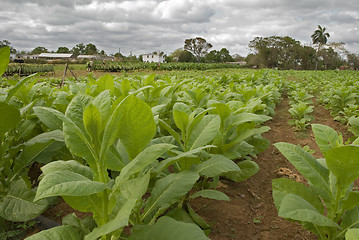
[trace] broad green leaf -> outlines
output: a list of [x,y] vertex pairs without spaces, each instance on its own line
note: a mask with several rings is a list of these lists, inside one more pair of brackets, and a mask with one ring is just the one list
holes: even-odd
[[96,228],[89,234],[85,236],[85,240],[95,240],[102,236],[104,236],[127,225],[128,225],[129,218],[132,211],[136,203],[136,200],[128,200],[121,208],[116,217],[110,221],[98,228]]
[[187,194],[189,190],[191,190],[196,181],[198,180],[199,176],[197,173],[190,171],[184,171],[179,173],[169,175],[157,181],[151,193],[151,195],[147,202],[141,218],[143,220],[151,214],[155,213],[159,210],[163,209],[164,207],[168,207],[172,204],[178,201],[183,195]]
[[188,212],[190,216],[198,226],[205,230],[209,230],[211,228],[209,224],[200,216],[195,212],[189,204],[187,204]]
[[20,115],[20,111],[15,107],[6,103],[2,102],[0,102],[0,135],[5,133],[5,132],[9,131],[13,128],[19,123],[21,119]]
[[201,147],[208,144],[211,140],[213,140],[218,133],[219,131],[221,121],[219,116],[217,115],[208,115],[210,116],[205,116],[196,127],[192,130],[189,141],[187,147],[191,150]]
[[103,140],[101,148],[101,159],[107,155],[109,148],[118,136],[121,140],[122,144],[126,147],[128,154],[131,159],[135,158],[149,143],[154,136],[156,131],[156,125],[150,107],[144,102],[133,95],[130,95],[117,106],[107,125],[103,136]]
[[337,178],[339,184],[344,184],[341,186],[345,187],[347,186],[356,179],[359,178],[359,146],[353,145],[349,145],[347,146],[343,146],[334,148],[327,151],[325,155],[326,162],[329,169]]
[[190,240],[188,239],[195,240],[209,240],[201,229],[197,225],[189,223],[180,222],[166,216],[163,216],[153,225],[142,229],[142,231],[136,232],[130,236],[129,240],[155,240],[153,239],[160,240]]
[[330,219],[318,212],[316,208],[304,199],[296,195],[292,194],[288,194],[283,198],[278,211],[278,215],[281,217],[287,218],[298,221],[311,223],[318,226],[325,226],[339,228],[337,224]]
[[48,207],[48,203],[46,199],[34,202],[35,192],[31,189],[29,189],[23,179],[21,179],[12,182],[10,186],[9,191],[6,195],[1,198],[0,203],[0,216],[5,219],[9,221],[20,222],[24,222],[32,219],[43,213]]
[[3,74],[6,70],[10,60],[10,48],[9,46],[5,46],[0,49],[0,76],[4,75]]
[[340,226],[342,229],[337,235],[337,236],[341,236],[343,237],[346,231],[351,228],[359,228],[359,205],[357,205],[357,206],[349,210],[345,211],[345,212],[342,217],[342,221],[340,222]]
[[345,239],[348,240],[359,240],[359,228],[351,228],[353,229],[348,229],[348,230],[345,235]]
[[92,141],[95,145],[96,147],[98,144],[98,140],[101,133],[102,126],[100,125],[102,124],[101,115],[99,111],[94,104],[89,104],[86,108],[83,114],[83,120],[84,126]]
[[45,230],[26,238],[26,240],[55,240],[53,239],[60,240],[78,240],[83,238],[83,234],[81,230],[75,227],[71,226],[65,226],[67,225],[63,226],[60,226]]
[[58,160],[60,161],[55,161],[45,165],[41,169],[44,175],[47,175],[57,171],[61,172],[62,171],[72,171],[72,172],[80,174],[91,180],[93,179],[93,174],[91,168],[87,166],[85,166],[74,160],[70,160],[66,161]]
[[62,130],[63,126],[63,121],[59,118],[55,114],[48,111],[48,108],[34,107],[33,109],[36,115],[39,119],[42,122],[51,130]]
[[237,163],[237,164],[240,169],[240,171],[230,172],[226,173],[224,176],[234,181],[239,182],[243,181],[254,175],[259,171],[259,167],[258,164],[253,161],[249,160],[245,160]]
[[[71,120],[81,131],[85,133],[85,129],[83,120],[84,116],[84,111],[89,104],[91,100],[89,96],[85,95],[76,95],[72,100],[68,106],[65,113],[65,116]],[[65,121],[64,124],[64,132],[66,131],[67,125]],[[71,126],[69,129],[70,133],[71,131]]]
[[349,210],[359,205],[359,192],[357,191],[352,191],[348,194],[347,198],[342,201],[342,205],[343,209]]
[[38,75],[38,73],[37,73],[30,75],[22,79],[9,91],[5,101],[5,103],[8,103],[12,97],[13,96],[14,96],[17,91],[28,81],[33,78],[33,77]]
[[248,122],[262,123],[271,119],[272,118],[268,116],[251,113],[239,113],[238,115],[237,113],[233,119],[234,123],[231,124],[236,125],[237,125]]
[[313,189],[315,189],[325,201],[330,201],[331,189],[330,191],[328,183],[329,181],[329,170],[319,163],[313,156],[306,152],[300,147],[292,144],[281,142],[283,143],[278,143],[274,144],[277,149],[291,162],[294,166],[311,184]]
[[181,131],[182,135],[182,139],[184,135],[185,137],[186,131],[186,129],[189,123],[189,117],[186,112],[175,110],[173,110],[173,118],[176,125]]
[[[35,113],[40,110],[43,114],[47,114],[53,118],[57,118],[64,122],[64,136],[66,145],[73,154],[78,156],[84,158],[91,167],[95,168],[95,155],[94,150],[91,145],[89,140],[85,134],[86,133],[79,128],[72,120],[67,117],[62,113],[56,110],[51,108],[41,107],[34,107]],[[76,109],[73,109],[71,114],[74,119]],[[82,114],[80,120],[82,123]],[[79,119],[76,120],[79,121]],[[81,111],[83,110],[78,110]]]
[[230,116],[231,112],[231,110],[226,104],[222,103],[215,103],[210,106],[216,108],[211,111],[215,114],[218,114],[220,117],[222,122]]
[[281,205],[283,199],[286,195],[291,194],[297,195],[305,200],[315,207],[317,211],[323,214],[324,213],[324,209],[323,204],[321,200],[317,194],[315,192],[305,185],[297,182],[296,181],[285,178],[280,178],[272,180],[272,184],[273,198],[275,206],[279,209]]
[[180,134],[179,134],[174,130],[165,122],[161,119],[159,119],[159,124],[160,128],[161,128],[165,130],[172,135],[179,144],[181,144],[181,139]]
[[341,138],[340,138],[335,130],[328,126],[319,124],[312,124],[312,128],[315,138],[316,142],[320,149],[324,156],[328,150],[332,149],[341,145]]
[[53,145],[54,141],[62,142],[61,146],[64,146],[64,141],[62,131],[58,130],[54,131],[48,132],[40,134],[34,137],[25,143],[24,142],[25,147],[18,157],[14,165],[14,175],[18,174],[31,163],[35,161],[39,161],[39,157],[53,157],[50,155],[46,155],[40,156],[48,150],[52,150],[53,155],[55,149],[51,148]]
[[99,182],[90,180],[90,179],[78,173],[66,170],[61,171],[57,171],[46,175],[40,182],[37,191],[36,195],[35,200],[53,196],[63,196],[61,195],[70,196],[84,196],[93,194],[101,192],[106,189],[106,184]]
[[192,169],[194,171],[201,175],[203,175],[207,177],[214,177],[222,175],[227,172],[231,172],[240,171],[240,168],[231,160],[221,155],[213,155],[210,159],[200,164],[193,166]]
[[239,131],[238,136],[236,136],[234,140],[230,143],[227,145],[231,147],[234,144],[238,143],[251,137],[260,134],[262,134],[270,130],[271,128],[267,126],[262,126],[262,127],[250,129],[247,129],[243,131]]
[[96,83],[99,86],[97,90],[99,92],[101,92],[105,90],[110,90],[112,93],[114,90],[115,89],[113,76],[109,75],[110,74],[105,74],[105,75],[99,78]]
[[120,174],[116,179],[116,184],[120,184],[130,178],[131,175],[138,173],[141,171],[150,164],[156,160],[163,154],[170,149],[175,147],[174,145],[168,144],[157,144],[148,147],[138,154],[135,159],[134,159],[128,164],[123,168]]
[[102,122],[101,126],[102,126],[101,132],[103,131],[109,118],[111,109],[111,96],[109,92],[109,90],[106,90],[102,92],[91,102],[97,108],[100,113],[101,118]]
[[221,192],[216,190],[206,189],[207,190],[202,190],[195,193],[190,196],[190,198],[194,198],[201,197],[218,200],[229,201],[230,201],[229,197],[225,194]]

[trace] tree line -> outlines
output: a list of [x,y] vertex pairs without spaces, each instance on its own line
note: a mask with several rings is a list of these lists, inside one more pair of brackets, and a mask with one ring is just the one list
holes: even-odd
[[[344,48],[345,43],[337,43],[333,42],[328,44],[328,40],[330,36],[325,27],[318,25],[318,29],[311,35],[313,46],[307,46],[289,36],[280,36],[256,37],[250,42],[248,46],[251,52],[246,58],[237,55],[232,56],[227,48],[223,48],[220,50],[209,50],[214,46],[203,38],[200,37],[185,39],[183,48],[179,48],[173,52],[167,55],[162,52],[157,54],[163,55],[166,62],[191,62],[212,63],[245,61],[248,67],[286,69],[311,70],[318,69],[322,70],[344,68],[359,69],[359,54],[351,53]],[[104,51],[99,49],[92,43],[86,44],[80,43],[71,49],[64,47],[58,47],[56,53],[73,53],[75,56],[84,54],[89,55],[99,54],[106,55]],[[142,56],[137,57],[131,54],[127,57],[119,52],[112,55],[119,61],[134,62],[138,62],[142,61]],[[38,54],[44,52],[50,52],[44,47],[39,46],[32,50],[29,54]],[[0,47],[5,46],[10,46],[10,41],[4,40],[0,42]],[[11,47],[11,52],[16,54],[16,49]]]

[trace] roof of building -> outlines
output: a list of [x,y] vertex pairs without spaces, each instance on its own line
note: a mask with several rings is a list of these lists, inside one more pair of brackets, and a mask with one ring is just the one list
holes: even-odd
[[70,58],[74,55],[71,53],[42,53],[37,57],[53,58]]
[[94,55],[78,55],[77,58],[96,58],[96,56]]

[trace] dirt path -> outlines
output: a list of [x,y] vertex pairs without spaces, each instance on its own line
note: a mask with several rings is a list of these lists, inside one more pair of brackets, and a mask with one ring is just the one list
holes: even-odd
[[[308,145],[311,149],[315,150],[315,156],[320,158],[321,154],[315,142],[311,129],[307,129],[307,131],[302,133],[294,132],[293,128],[287,123],[290,118],[288,99],[284,98],[277,106],[275,111],[276,113],[272,120],[266,124],[272,129],[263,135],[266,139],[270,140],[271,144],[269,148],[258,156],[255,160],[260,165],[260,171],[254,176],[244,182],[236,183],[228,181],[224,181],[224,186],[218,188],[230,197],[230,202],[200,199],[192,202],[196,211],[213,227],[209,237],[214,240],[237,240],[241,239],[260,240],[277,240],[281,239],[306,240],[317,239],[314,235],[304,229],[298,224],[287,221],[277,216],[277,211],[273,203],[272,196],[272,188],[271,183],[272,179],[279,177],[278,170],[282,168],[288,169],[289,177],[293,177],[300,176],[295,169],[277,149],[272,144],[278,142],[287,142],[303,146]],[[327,110],[315,102],[314,115],[316,118],[315,123],[325,124],[332,127],[338,131],[344,131],[344,137],[346,140],[349,135],[344,125],[334,121]]]

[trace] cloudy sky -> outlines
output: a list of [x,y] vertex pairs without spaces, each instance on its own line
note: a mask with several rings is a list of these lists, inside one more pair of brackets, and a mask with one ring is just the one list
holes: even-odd
[[92,43],[108,54],[117,53],[119,48],[123,54],[127,55],[131,52],[136,55],[156,51],[163,51],[168,54],[183,46],[186,38],[202,37],[212,44],[214,49],[227,48],[231,54],[239,54],[246,56],[249,52],[248,43],[258,36],[266,37],[274,35],[283,36],[290,36],[308,45],[311,43],[311,35],[319,24],[327,29],[331,36],[328,42],[344,42],[347,50],[352,52],[359,53],[359,5],[358,0],[233,0],[135,0],[127,1],[89,0],[1,0],[0,17],[0,40],[9,40],[15,49],[29,51],[38,46],[43,46],[55,52],[60,45],[70,48],[79,43]]

